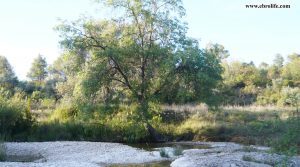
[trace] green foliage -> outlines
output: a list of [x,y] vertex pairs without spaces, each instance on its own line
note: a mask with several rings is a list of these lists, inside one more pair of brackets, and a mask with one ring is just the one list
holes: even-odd
[[43,109],[55,109],[56,105],[55,99],[45,99],[47,98],[43,99],[42,99],[40,108],[41,107]]
[[298,88],[293,88],[287,87],[282,90],[283,97],[282,97],[284,102],[287,104],[288,104],[295,107],[297,112],[298,112],[300,104],[300,89]]
[[223,70],[220,64],[221,59],[219,57],[220,51],[214,51],[212,47],[208,51],[204,51],[194,46],[189,46],[182,51],[178,53],[179,60],[176,64],[176,71],[173,75],[172,82],[171,81],[167,84],[170,86],[163,88],[160,94],[162,102],[173,103],[184,103],[197,102],[201,101],[206,103],[209,105],[214,105],[213,100],[210,99],[215,96],[215,92],[211,89],[215,88],[221,79],[221,74]]
[[17,77],[16,77],[12,67],[11,66],[5,56],[0,56],[0,89],[2,89],[12,92],[14,88],[17,84],[18,82]]
[[[114,10],[121,11],[122,15],[104,20],[99,21],[89,20],[81,20],[70,24],[64,23],[56,27],[63,38],[61,44],[65,48],[67,55],[60,57],[61,63],[55,63],[54,69],[61,72],[60,76],[73,76],[68,78],[63,78],[67,81],[58,85],[58,89],[68,93],[67,99],[75,96],[75,101],[91,104],[104,103],[117,104],[121,102],[136,103],[140,105],[139,109],[144,117],[142,120],[147,120],[149,102],[173,102],[177,103],[192,102],[197,102],[201,101],[210,104],[217,102],[209,98],[217,94],[214,89],[221,79],[222,68],[220,65],[220,59],[227,56],[227,52],[223,46],[216,44],[206,50],[200,49],[197,41],[186,36],[187,26],[179,20],[185,13],[181,0],[166,1],[162,0],[153,1],[149,0],[143,1],[131,1],[123,0],[121,1],[99,1],[106,6]],[[70,69],[74,69],[78,72],[75,77]],[[67,84],[72,85],[67,89],[61,89]],[[84,58],[88,53],[89,59]],[[66,67],[60,64],[67,63]],[[77,59],[75,55],[80,55]],[[172,101],[171,96],[175,97]]]
[[34,91],[33,93],[32,91],[31,99],[37,102],[41,100],[45,97],[43,93],[40,91]]
[[46,59],[41,56],[43,55],[38,55],[38,57],[33,61],[32,66],[29,72],[28,71],[27,77],[31,79],[33,81],[38,81],[41,86],[41,82],[44,81],[47,75],[47,70],[46,72],[47,64]]
[[287,122],[285,130],[282,135],[277,137],[275,140],[271,141],[271,144],[276,152],[279,152],[290,155],[295,155],[300,153],[300,127],[299,118],[295,118],[287,120]]
[[50,141],[65,140],[69,140],[71,141],[76,140],[80,140],[84,139],[84,127],[82,124],[70,121],[68,122],[61,123],[61,122],[54,121],[52,122],[48,122],[42,123],[32,129],[32,132],[29,137],[29,140],[38,141]]
[[300,74],[299,70],[300,62],[300,56],[296,54],[294,54],[289,56],[290,60],[289,61],[283,68],[282,77],[285,79],[291,80],[293,83],[293,85],[300,86]]
[[212,141],[229,141],[241,143],[248,145],[265,145],[273,147],[276,152],[281,152],[286,153],[294,151],[299,152],[299,118],[295,117],[292,117],[291,110],[280,110],[264,108],[258,108],[250,109],[245,107],[233,108],[221,108],[219,112],[207,112],[199,111],[189,116],[182,122],[161,123],[156,126],[163,134],[170,136],[170,140],[189,140]]
[[55,120],[61,122],[66,122],[72,120],[74,120],[78,113],[78,108],[77,110],[76,106],[72,106],[68,105],[70,106],[61,106],[57,108],[56,108],[55,112],[54,110],[50,117],[50,120],[55,121]]
[[280,54],[276,54],[275,57],[274,61],[273,59],[274,65],[275,66],[278,68],[282,68],[283,67],[284,59]]
[[221,89],[222,93],[220,94],[222,95],[224,100],[223,103],[227,105],[249,105],[255,102],[258,91],[257,87],[261,84],[261,80],[260,77],[261,75],[259,70],[252,64],[236,62],[228,63],[224,62],[223,64],[224,70],[223,76],[224,82],[223,80],[224,85]]
[[208,44],[207,45],[205,49],[205,52],[211,55],[215,55],[217,58],[223,60],[221,59],[225,59],[229,57],[229,51],[224,49],[226,48],[223,45],[210,43]]
[[12,99],[4,99],[0,97],[0,131],[2,136],[7,137],[14,136],[19,134],[26,133],[28,129],[32,126],[32,120],[30,112],[26,109],[26,104],[18,98],[16,97]]

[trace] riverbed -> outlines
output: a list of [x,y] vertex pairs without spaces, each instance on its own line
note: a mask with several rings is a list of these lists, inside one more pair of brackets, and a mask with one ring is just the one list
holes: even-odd
[[6,150],[7,157],[6,162],[0,162],[0,166],[11,167],[165,167],[169,166],[176,167],[221,166],[225,167],[229,166],[262,167],[269,167],[282,164],[293,167],[300,167],[300,156],[289,157],[272,153],[269,147],[253,146],[246,146],[234,143],[218,142],[181,142],[169,143],[151,144],[133,145],[129,146],[124,144],[116,143],[94,142],[59,142],[40,142],[4,143]]

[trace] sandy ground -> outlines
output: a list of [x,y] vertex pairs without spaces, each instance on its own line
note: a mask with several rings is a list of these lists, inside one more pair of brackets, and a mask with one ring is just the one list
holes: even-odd
[[[131,164],[146,163],[167,160],[172,160],[171,167],[197,167],[202,166],[219,167],[269,167],[278,165],[279,166],[300,167],[300,156],[288,157],[270,153],[269,147],[249,146],[251,147],[233,143],[213,142],[187,142],[184,144],[203,145],[209,145],[211,148],[201,149],[194,149],[184,150],[182,155],[168,159],[161,157],[159,151],[147,151],[116,143],[90,142],[32,142],[30,143],[5,143],[6,151],[8,155],[22,156],[25,155],[33,155],[43,158],[38,159],[33,162],[28,162],[24,163],[18,162],[0,162],[0,166],[11,167],[95,167],[107,166],[114,164]],[[168,154],[172,155],[172,149],[169,149]]]

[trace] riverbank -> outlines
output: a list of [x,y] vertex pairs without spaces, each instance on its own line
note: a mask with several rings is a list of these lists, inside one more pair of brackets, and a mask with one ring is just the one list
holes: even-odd
[[191,149],[183,150],[182,155],[162,157],[159,149],[151,151],[140,149],[117,143],[89,142],[36,142],[28,143],[4,143],[6,148],[6,154],[10,156],[21,157],[31,156],[31,162],[0,162],[0,166],[11,167],[61,167],[97,167],[114,165],[141,164],[168,160],[172,161],[171,166],[174,167],[178,167],[209,166],[226,166],[230,165],[247,166],[273,166],[276,164],[286,163],[292,166],[300,166],[300,157],[298,156],[291,157],[275,154],[271,154],[268,147],[246,146],[234,143],[216,142],[186,142],[183,144],[198,145],[208,145],[210,148],[196,149]]

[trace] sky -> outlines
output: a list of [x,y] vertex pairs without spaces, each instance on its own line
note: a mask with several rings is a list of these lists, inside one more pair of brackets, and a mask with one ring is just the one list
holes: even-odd
[[[222,44],[230,53],[229,61],[237,60],[244,62],[248,62],[252,61],[257,65],[263,62],[271,63],[277,53],[282,54],[285,58],[288,54],[295,53],[300,53],[300,0],[193,0],[183,0],[187,15],[183,20],[187,22],[189,28],[188,35],[201,41],[199,46],[204,47],[208,42]],[[91,16],[95,18],[105,17],[105,13],[101,12],[99,6],[91,0],[0,0],[0,55],[5,56],[13,67],[15,72],[19,79],[24,80],[34,58],[41,54],[47,59],[48,64],[51,64],[62,52],[59,46],[59,34],[53,30],[53,27],[59,23],[58,18],[71,21],[78,19],[81,15]],[[247,9],[244,5],[257,4],[284,4],[291,5],[290,9]]]

